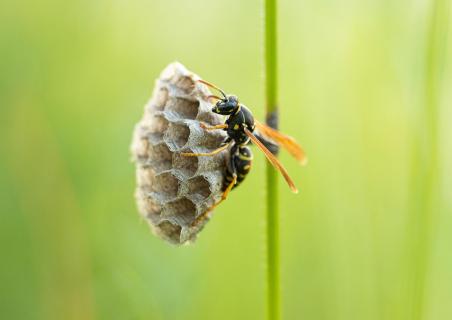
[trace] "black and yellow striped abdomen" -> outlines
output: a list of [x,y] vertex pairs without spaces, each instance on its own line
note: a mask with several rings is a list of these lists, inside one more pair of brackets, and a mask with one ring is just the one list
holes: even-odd
[[226,170],[225,177],[223,188],[225,190],[234,178],[234,174],[238,175],[237,176],[237,182],[234,186],[234,188],[238,186],[245,178],[251,168],[253,156],[251,150],[247,147],[243,145],[242,146],[234,145],[231,149],[229,163]]

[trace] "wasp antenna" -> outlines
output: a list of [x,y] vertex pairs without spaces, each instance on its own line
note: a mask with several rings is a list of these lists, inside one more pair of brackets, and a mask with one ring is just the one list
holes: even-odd
[[225,98],[227,98],[227,96],[224,91],[217,86],[209,82],[202,79],[198,79],[197,81],[202,83],[206,85],[219,91],[224,97]]
[[207,100],[212,99],[221,100],[223,99],[215,95],[209,95],[208,97],[207,95]]

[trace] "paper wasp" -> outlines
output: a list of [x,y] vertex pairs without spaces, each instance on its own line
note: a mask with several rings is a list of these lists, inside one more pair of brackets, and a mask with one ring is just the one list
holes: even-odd
[[[227,95],[223,90],[211,83],[201,79],[197,81],[206,85],[220,92],[222,97],[215,95],[210,95],[206,98],[218,100],[212,109],[212,112],[222,115],[228,116],[224,124],[209,126],[201,123],[201,127],[206,130],[212,130],[219,129],[227,131],[227,136],[219,148],[209,153],[182,153],[183,156],[212,156],[221,152],[229,148],[229,157],[226,170],[222,198],[202,215],[195,220],[194,224],[205,218],[207,214],[227,198],[230,191],[242,182],[250,170],[253,156],[251,151],[247,146],[251,140],[265,155],[269,161],[282,175],[293,193],[299,192],[286,170],[276,157],[270,152],[266,146],[275,143],[284,148],[303,165],[306,164],[307,160],[305,153],[299,144],[293,138],[282,133],[266,125],[255,120],[251,112],[245,105],[241,104],[236,95]],[[253,133],[257,128],[257,134]]]

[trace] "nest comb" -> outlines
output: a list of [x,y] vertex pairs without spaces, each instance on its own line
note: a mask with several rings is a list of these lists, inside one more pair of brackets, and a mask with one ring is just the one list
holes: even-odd
[[199,77],[179,63],[173,63],[166,67],[157,80],[152,97],[146,105],[142,119],[135,127],[131,149],[136,168],[137,186],[135,194],[140,214],[148,221],[154,234],[173,244],[181,244],[195,240],[198,233],[208,221],[208,217],[193,222],[221,199],[227,152],[222,152],[214,156],[202,157],[183,157],[180,152],[209,152],[219,147],[227,134],[221,130],[206,131],[199,126],[201,122],[211,125],[223,123],[224,119],[210,110],[212,106],[206,99],[210,93],[203,84],[196,81]]

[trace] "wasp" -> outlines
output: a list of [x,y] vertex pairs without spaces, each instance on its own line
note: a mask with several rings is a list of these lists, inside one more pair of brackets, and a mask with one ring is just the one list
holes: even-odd
[[209,95],[207,99],[214,99],[217,101],[211,111],[217,114],[227,116],[225,123],[213,126],[208,126],[201,122],[201,127],[206,130],[226,130],[227,136],[220,146],[220,147],[208,153],[182,153],[183,156],[213,156],[225,150],[229,149],[229,156],[226,168],[224,185],[221,200],[216,203],[203,214],[196,219],[193,224],[197,224],[201,220],[205,219],[208,213],[226,199],[231,190],[239,185],[250,171],[253,158],[253,155],[248,145],[251,142],[259,148],[264,154],[272,165],[281,173],[292,192],[297,193],[299,192],[287,171],[276,157],[267,147],[275,144],[283,147],[302,165],[307,164],[307,158],[303,149],[293,138],[278,131],[254,119],[252,113],[244,104],[240,103],[238,97],[234,95],[228,95],[221,89],[212,83],[199,79],[197,81],[214,89],[221,93],[221,97],[216,95]]

